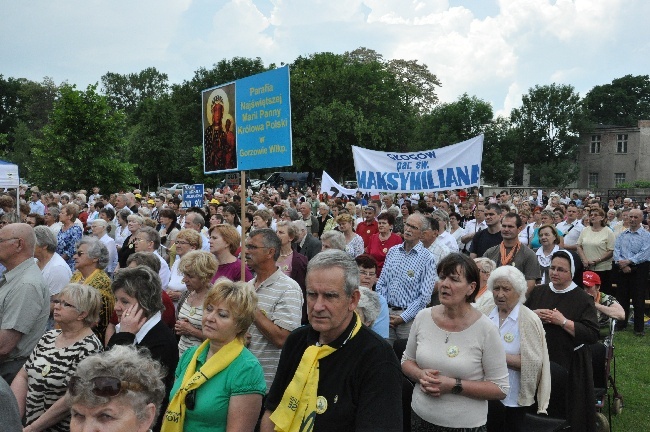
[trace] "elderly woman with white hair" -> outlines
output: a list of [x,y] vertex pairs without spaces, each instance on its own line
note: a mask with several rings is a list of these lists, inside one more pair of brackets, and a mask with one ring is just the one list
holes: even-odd
[[361,294],[359,302],[356,309],[357,313],[358,313],[363,324],[370,328],[372,327],[380,313],[381,307],[381,303],[379,298],[379,294],[364,286],[360,286],[359,289]]
[[107,233],[108,222],[102,219],[96,219],[91,222],[92,235],[98,238],[106,247],[109,253],[109,262],[106,269],[107,273],[111,278],[118,264],[117,248],[114,240]]
[[111,288],[111,280],[104,270],[108,264],[109,260],[109,254],[105,245],[97,239],[92,237],[85,237],[78,243],[74,257],[76,270],[72,276],[70,282],[87,284],[93,287],[101,294],[102,300],[102,306],[97,324],[93,329],[94,332],[101,341],[105,341],[105,334],[114,306],[114,298]]
[[323,233],[321,237],[322,251],[329,249],[338,249],[346,252],[346,242],[345,237],[343,233],[337,230],[330,230]]
[[502,266],[492,271],[487,282],[487,288],[494,301],[491,305],[483,305],[480,309],[499,330],[501,341],[506,353],[506,362],[508,367],[510,391],[507,397],[500,401],[489,401],[488,412],[487,431],[523,431],[522,426],[527,409],[537,399],[539,413],[545,413],[550,399],[550,366],[544,328],[540,319],[535,313],[523,305],[527,289],[527,283],[523,274],[514,266]]

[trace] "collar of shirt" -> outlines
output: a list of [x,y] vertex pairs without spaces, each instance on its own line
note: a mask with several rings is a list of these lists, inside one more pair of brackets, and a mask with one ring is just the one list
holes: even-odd
[[[150,317],[136,334],[134,344],[139,344],[142,340],[147,334],[157,323],[161,321],[162,314],[160,311]],[[116,332],[119,333],[120,331],[120,324],[116,324]]]

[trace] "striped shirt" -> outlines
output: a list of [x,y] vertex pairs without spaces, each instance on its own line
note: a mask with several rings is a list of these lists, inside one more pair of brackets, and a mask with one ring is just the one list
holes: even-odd
[[[94,333],[66,347],[60,348],[55,347],[56,338],[62,330],[52,330],[45,333],[34,349],[24,366],[28,376],[27,383],[28,387],[27,392],[25,417],[27,425],[36,420],[56,402],[65,396],[69,377],[74,373],[79,362],[90,355],[103,351],[103,345]],[[47,429],[48,431],[61,432],[69,431],[70,416],[68,415],[57,423]]]
[[389,249],[380,278],[376,285],[376,291],[385,297],[390,306],[405,309],[400,316],[406,322],[412,321],[420,310],[426,307],[431,298],[434,285],[437,280],[435,257],[424,247],[420,241],[407,253],[402,243]]
[[636,231],[632,231],[628,228],[619,235],[615,242],[614,257],[614,261],[617,262],[621,260],[629,260],[636,264],[642,263],[650,260],[650,233],[642,227],[639,227]]
[[[256,277],[249,282],[251,288],[256,290],[258,298],[258,307],[277,326],[290,332],[301,326],[303,295],[300,287],[297,282],[285,275],[281,270],[277,269],[275,273],[262,282],[259,287],[255,288]],[[261,333],[254,323],[248,328],[251,335],[251,341],[249,349],[258,359],[263,368],[268,392],[275,376],[282,348],[278,348]]]

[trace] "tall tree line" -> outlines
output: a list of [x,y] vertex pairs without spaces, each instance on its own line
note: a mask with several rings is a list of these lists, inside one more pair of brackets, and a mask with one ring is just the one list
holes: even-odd
[[[637,119],[650,119],[650,77],[629,75],[595,87],[582,99],[570,84],[535,85],[522,98],[522,105],[506,117],[495,117],[491,104],[474,96],[463,94],[454,102],[440,104],[435,90],[442,84],[428,67],[414,60],[385,60],[380,54],[365,47],[342,54],[324,52],[299,57],[290,64],[294,166],[288,169],[318,172],[325,169],[337,179],[354,178],[351,145],[383,151],[412,151],[442,147],[484,133],[483,178],[486,183],[503,185],[522,180],[524,165],[528,166],[533,182],[541,186],[563,186],[577,177],[576,159],[580,133],[594,124],[634,125]],[[135,185],[151,190],[166,181],[204,182],[213,186],[221,179],[203,175],[202,158],[201,90],[276,68],[275,64],[265,65],[261,59],[235,57],[195,71],[194,76],[180,83],[170,83],[167,75],[152,67],[132,74],[105,73],[97,83],[84,89],[65,83],[58,85],[48,78],[38,82],[0,75],[0,158],[19,164],[21,176],[45,188],[66,189],[88,188],[97,185],[108,191]]]

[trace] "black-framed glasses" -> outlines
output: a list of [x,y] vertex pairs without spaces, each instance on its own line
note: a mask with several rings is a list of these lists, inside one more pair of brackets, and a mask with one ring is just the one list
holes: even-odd
[[56,306],[56,305],[60,305],[62,307],[73,308],[77,309],[77,306],[74,305],[63,300],[57,299],[53,300],[51,300],[51,303]]
[[[1,243],[12,240],[16,240],[19,238],[7,238],[5,239],[0,239],[0,243]],[[5,223],[6,225],[6,222]]]
[[[140,384],[127,381],[122,381],[115,377],[99,376],[101,377],[95,377],[87,381],[93,385],[92,392],[94,395],[102,397],[113,397],[118,395],[124,390],[141,391],[144,389]],[[83,381],[79,376],[72,376],[69,381],[68,386],[68,390],[72,396],[76,396],[79,391],[79,387]]]

